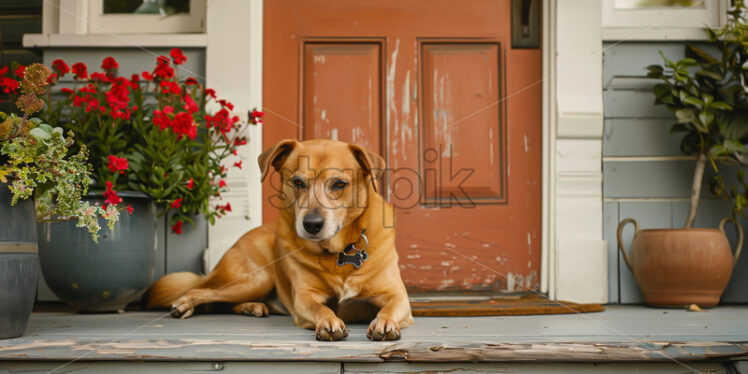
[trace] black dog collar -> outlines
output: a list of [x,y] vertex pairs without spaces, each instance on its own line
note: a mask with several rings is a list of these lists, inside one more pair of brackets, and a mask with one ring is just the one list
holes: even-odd
[[[368,255],[366,251],[368,247],[368,239],[365,234],[366,230],[367,229],[363,229],[359,239],[355,241],[348,244],[343,251],[338,254],[338,258],[337,263],[338,266],[343,266],[347,264],[352,264],[356,268],[360,268],[363,262],[368,259]],[[355,246],[361,239],[364,242],[363,249],[359,249]],[[356,252],[351,255],[346,254],[352,250]]]

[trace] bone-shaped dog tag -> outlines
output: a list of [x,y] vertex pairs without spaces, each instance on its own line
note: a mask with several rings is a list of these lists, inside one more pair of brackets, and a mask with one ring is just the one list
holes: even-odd
[[[353,242],[346,247],[344,251],[339,253],[337,264],[338,266],[342,266],[346,264],[352,264],[355,268],[359,268],[366,259],[368,259],[368,255],[365,251],[361,252],[357,251],[354,246]],[[356,253],[349,255],[345,253],[350,250],[356,250]]]

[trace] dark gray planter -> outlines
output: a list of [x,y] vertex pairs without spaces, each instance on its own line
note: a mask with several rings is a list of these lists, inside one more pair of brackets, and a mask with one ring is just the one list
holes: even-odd
[[[134,209],[132,215],[123,210],[114,230],[110,231],[104,220],[100,218],[102,229],[99,234],[99,243],[94,243],[87,229],[75,227],[75,222],[44,222],[37,225],[39,244],[39,255],[43,276],[50,289],[62,300],[79,312],[101,312],[122,310],[129,303],[140,299],[143,293],[152,282],[155,270],[156,224],[156,207],[147,195],[133,192],[123,192],[118,194],[125,200],[120,205],[124,207],[130,204]],[[88,196],[85,200],[102,203],[104,198],[100,196]]]
[[22,335],[28,322],[34,303],[37,284],[38,263],[34,206],[32,201],[21,201],[16,206],[10,207],[10,192],[5,184],[0,183],[0,339],[17,337]]

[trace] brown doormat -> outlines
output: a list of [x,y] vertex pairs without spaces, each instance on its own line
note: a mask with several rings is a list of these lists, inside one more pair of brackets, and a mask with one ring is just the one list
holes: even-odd
[[449,317],[488,316],[506,316],[583,313],[604,311],[606,309],[600,304],[580,304],[562,301],[552,301],[544,297],[536,295],[523,295],[514,297],[508,297],[486,298],[474,300],[439,300],[438,297],[427,301],[411,301],[412,312],[414,316],[429,317]]

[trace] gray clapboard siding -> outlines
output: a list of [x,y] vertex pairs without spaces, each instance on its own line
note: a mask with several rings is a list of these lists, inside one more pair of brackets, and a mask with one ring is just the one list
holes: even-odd
[[694,161],[685,160],[683,161],[627,161],[623,162],[613,161],[607,161],[603,163],[603,195],[606,199],[615,198],[686,198],[690,196],[691,189],[690,181],[693,174]]
[[[681,42],[669,43],[638,43],[606,44],[603,59],[605,129],[603,143],[603,155],[604,237],[608,244],[611,302],[638,303],[643,301],[632,275],[617,248],[616,230],[619,220],[630,217],[638,220],[641,229],[683,227],[688,210],[691,183],[695,161],[681,158],[679,146],[682,135],[669,134],[669,126],[675,122],[673,114],[663,106],[655,106],[651,87],[656,81],[647,84],[646,65],[661,64],[660,50],[669,59],[683,58],[685,44]],[[716,227],[720,219],[730,214],[730,208],[726,202],[714,198],[705,187],[695,227]],[[723,302],[748,302],[748,262],[743,255],[734,271],[729,285],[722,298]],[[736,168],[719,165],[720,169],[725,168],[728,183],[737,182]],[[629,248],[634,229],[628,226],[623,235],[624,245]],[[734,229],[727,229],[730,242],[735,243]],[[714,173],[707,165],[707,178]],[[742,221],[744,229],[748,228]]]
[[[141,48],[49,48],[44,50],[43,62],[49,66],[55,59],[62,59],[70,65],[77,62],[82,62],[88,66],[88,72],[101,71],[101,63],[103,59],[110,56],[115,58],[119,64],[118,74],[128,78],[133,74],[139,74],[145,71],[151,72],[155,66],[157,57],[163,55],[169,57],[170,48]],[[205,75],[205,50],[201,48],[182,48],[183,52],[187,59],[184,65],[180,66],[176,71],[181,79],[191,76],[203,79]]]
[[675,121],[669,118],[655,119],[612,118],[604,120],[603,156],[680,156],[680,142],[683,136],[670,134],[670,128]]
[[631,90],[604,90],[603,97],[605,119],[612,118],[661,118],[668,119],[673,118],[673,113],[663,106],[654,106],[655,97],[653,93],[649,91]]

